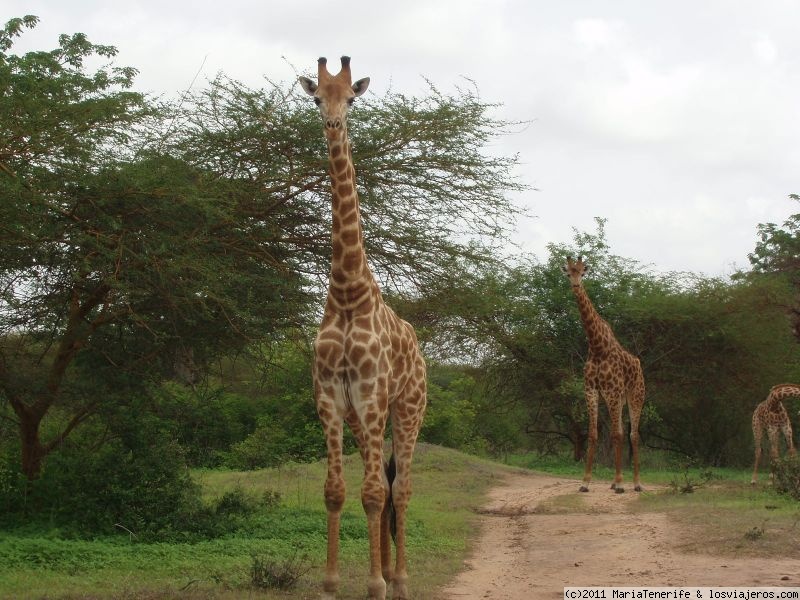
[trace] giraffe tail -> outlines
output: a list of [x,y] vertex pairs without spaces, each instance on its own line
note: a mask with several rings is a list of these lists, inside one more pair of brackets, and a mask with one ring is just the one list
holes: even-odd
[[389,490],[386,502],[386,509],[388,510],[389,518],[389,524],[392,540],[396,542],[396,537],[397,525],[395,508],[393,503],[392,494],[392,486],[396,473],[396,465],[394,455],[393,453],[385,467],[385,469],[389,485]]

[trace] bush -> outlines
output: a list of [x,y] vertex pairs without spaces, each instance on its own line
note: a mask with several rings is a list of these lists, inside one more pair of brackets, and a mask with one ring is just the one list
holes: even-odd
[[796,500],[800,500],[800,457],[793,455],[773,460],[774,486],[777,491],[788,495]]
[[[249,470],[277,466],[289,461],[300,462],[311,462],[325,456],[325,437],[319,420],[313,413],[309,418],[297,409],[286,409],[280,416],[268,415],[260,418],[255,431],[238,444],[233,445],[227,456],[226,465],[233,469]],[[286,398],[287,405],[302,406],[309,405],[313,412],[313,402],[308,398]]]
[[283,561],[278,561],[268,557],[263,557],[253,554],[250,572],[252,586],[261,589],[272,589],[289,590],[304,575],[310,571],[311,567],[307,556],[299,556],[296,551],[291,557]]
[[50,457],[41,478],[32,483],[26,509],[31,520],[48,519],[52,525],[68,527],[80,535],[114,532],[116,527],[122,527],[134,533],[139,539],[171,537],[175,532],[196,531],[204,511],[200,498],[200,488],[191,480],[181,449],[173,442],[154,439],[152,444],[136,448],[125,447],[118,439],[94,451],[87,451],[77,448],[66,448]]

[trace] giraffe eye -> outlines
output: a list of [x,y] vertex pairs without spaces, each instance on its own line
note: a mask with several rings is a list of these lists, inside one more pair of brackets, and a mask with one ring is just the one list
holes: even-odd
[[318,97],[314,97],[314,101],[317,106],[319,106],[322,102],[322,100]]
[[352,106],[354,102],[354,97],[348,99],[347,102],[349,106]]

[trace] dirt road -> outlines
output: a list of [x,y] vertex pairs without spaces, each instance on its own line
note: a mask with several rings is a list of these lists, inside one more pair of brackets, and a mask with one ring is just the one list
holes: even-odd
[[674,549],[677,534],[664,514],[631,512],[628,508],[637,495],[629,489],[625,494],[615,494],[604,481],[595,481],[589,494],[578,494],[579,481],[536,475],[509,475],[504,484],[491,492],[489,502],[481,512],[481,534],[472,557],[465,563],[465,571],[444,591],[443,600],[542,600],[562,598],[564,586],[703,586],[707,587],[756,586],[800,586],[800,557],[787,557],[783,559],[745,559],[683,554]]

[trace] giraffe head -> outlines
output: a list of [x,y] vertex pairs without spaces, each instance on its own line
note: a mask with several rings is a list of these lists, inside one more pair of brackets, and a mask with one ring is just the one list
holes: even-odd
[[327,60],[324,56],[318,59],[318,82],[314,83],[311,79],[304,77],[299,77],[299,81],[303,89],[312,96],[320,111],[324,125],[326,137],[331,139],[346,133],[346,119],[348,111],[355,98],[361,95],[366,91],[370,81],[368,77],[364,78],[352,83],[350,67],[350,56],[341,56],[341,71],[335,75],[331,75],[327,68]]
[[579,256],[576,262],[568,255],[566,264],[562,266],[562,270],[566,275],[573,287],[581,285],[582,277],[588,272],[589,268],[583,261],[583,257]]

